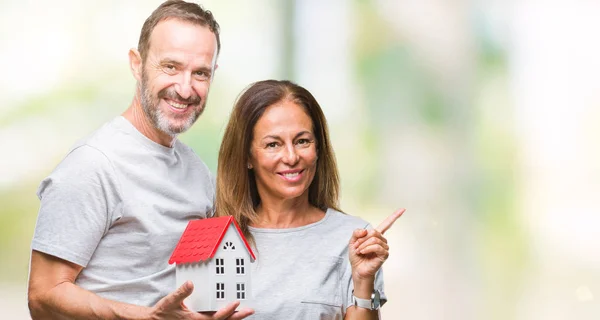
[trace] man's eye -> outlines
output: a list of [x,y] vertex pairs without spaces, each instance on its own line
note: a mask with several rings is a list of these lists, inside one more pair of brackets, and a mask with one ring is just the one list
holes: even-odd
[[165,66],[163,68],[165,72],[172,73],[176,71],[176,67],[173,65],[163,65]]
[[208,72],[204,71],[196,71],[198,72],[194,72],[195,77],[202,80],[206,80],[210,78],[210,74]]

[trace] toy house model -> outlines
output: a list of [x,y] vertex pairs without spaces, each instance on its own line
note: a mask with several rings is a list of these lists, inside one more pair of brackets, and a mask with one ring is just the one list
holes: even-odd
[[176,286],[180,286],[188,280],[193,281],[194,289],[192,293],[184,302],[190,310],[199,311],[215,311],[236,300],[240,300],[240,307],[248,306],[251,295],[251,271],[250,264],[256,259],[254,254],[233,217],[228,216],[195,220],[189,222],[169,260],[169,264],[176,263]]

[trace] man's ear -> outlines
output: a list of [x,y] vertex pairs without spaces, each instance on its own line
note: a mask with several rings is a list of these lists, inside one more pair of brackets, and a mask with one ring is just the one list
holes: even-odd
[[141,56],[138,50],[134,48],[133,48],[131,49],[130,49],[128,54],[129,58],[130,68],[132,72],[133,75],[138,82],[142,82],[142,71],[143,65],[142,61]]
[[217,64],[215,64],[214,69],[213,68],[211,75],[210,82],[211,84],[215,76],[216,70],[217,70],[219,65]]

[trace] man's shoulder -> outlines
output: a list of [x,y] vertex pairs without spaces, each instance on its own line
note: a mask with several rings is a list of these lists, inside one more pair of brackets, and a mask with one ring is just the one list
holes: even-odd
[[81,180],[87,177],[103,175],[112,173],[113,170],[111,162],[104,152],[88,144],[80,143],[72,148],[68,153],[52,172],[49,177],[52,177],[56,181],[77,177]]
[[123,129],[123,121],[122,117],[117,117],[105,123],[85,137],[79,140],[73,147],[73,150],[83,145],[87,145],[100,151],[104,152],[112,149],[119,144],[125,143],[127,134]]
[[110,166],[111,161],[110,156],[111,152],[111,148],[114,144],[115,136],[115,130],[112,125],[114,120],[104,123],[102,126],[78,141],[72,146],[53,172],[62,171],[68,172],[73,171],[83,173],[83,171],[92,171],[103,170]]
[[198,165],[199,168],[210,173],[210,171],[207,165],[195,150],[190,146],[186,144],[180,140],[178,140],[175,146],[177,152],[182,155],[183,159]]
[[193,148],[182,141],[178,139],[176,145],[174,146],[178,152],[185,155],[186,156],[200,160],[201,160],[197,153],[195,152]]

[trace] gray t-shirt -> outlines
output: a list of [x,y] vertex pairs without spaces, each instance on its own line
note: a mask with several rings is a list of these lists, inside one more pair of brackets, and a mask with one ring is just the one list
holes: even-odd
[[155,143],[140,133],[128,120],[120,116],[106,124],[75,146],[60,164],[39,186],[38,193],[41,204],[31,249],[49,254],[85,267],[76,280],[76,284],[105,298],[149,307],[175,289],[175,270],[168,260],[189,220],[207,217],[212,212],[214,196],[214,179],[206,166],[192,150],[179,141],[169,148]]
[[[255,239],[257,260],[252,264],[252,284],[253,300],[250,305],[255,309],[255,315],[249,318],[257,319],[342,319],[348,306],[352,306],[352,292],[353,286],[348,255],[348,244],[353,231],[358,228],[372,228],[369,224],[362,219],[341,213],[332,209],[328,209],[324,218],[317,222],[302,227],[285,229],[275,229],[249,228]],[[375,288],[381,292],[382,304],[386,299],[383,289],[383,275],[381,270],[376,275]]]

